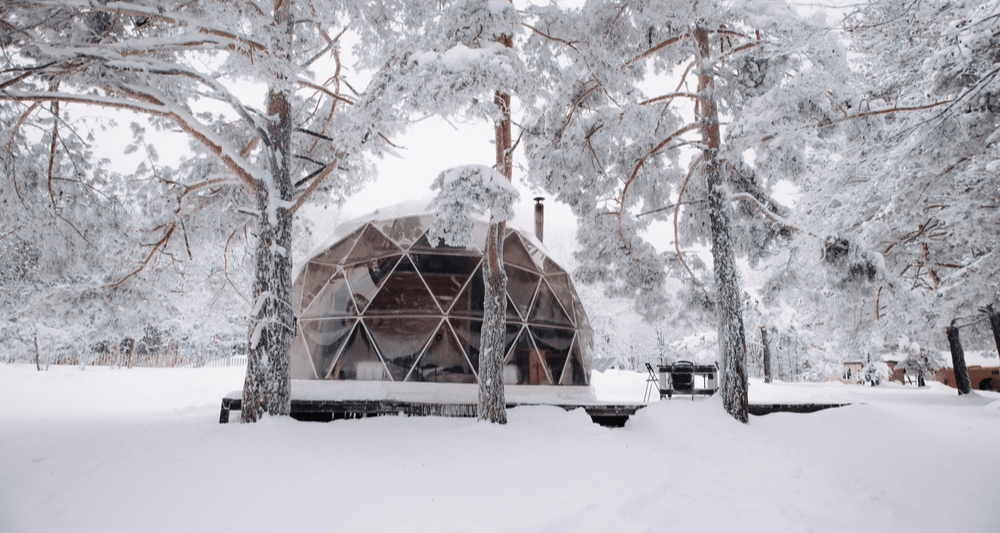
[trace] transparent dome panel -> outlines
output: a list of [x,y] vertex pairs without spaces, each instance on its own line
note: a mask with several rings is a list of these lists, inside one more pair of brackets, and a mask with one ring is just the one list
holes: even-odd
[[343,319],[323,319],[315,320],[303,319],[299,321],[305,347],[308,351],[317,375],[321,377],[326,376],[337,357],[348,335],[355,324],[357,320]]
[[536,291],[538,287],[541,276],[510,265],[504,267],[508,277],[507,284],[507,292],[518,311],[521,316],[528,316],[530,307]]
[[293,339],[290,348],[290,359],[289,374],[292,379],[316,379],[317,377],[313,362],[305,345],[305,338],[300,326],[296,335]]
[[574,336],[574,330],[548,328],[528,326],[541,359],[545,362],[550,371],[553,384],[559,383],[566,361],[569,356]]
[[[416,253],[432,253],[458,255],[480,256],[482,253],[482,249],[474,246],[469,248],[464,247],[450,246],[446,244],[443,239],[439,239],[436,246],[432,246],[428,239],[426,232],[411,246],[410,251]],[[474,237],[477,243],[479,239]],[[485,231],[483,234],[485,238]]]
[[534,352],[527,328],[523,328],[518,336],[505,361],[503,373],[505,384],[512,385],[516,384],[523,385],[529,385],[550,384],[545,368],[538,357]]
[[570,319],[575,324],[577,324],[575,313],[575,307],[576,296],[572,288],[572,284],[568,274],[547,274],[545,278],[550,287]]
[[551,258],[545,257],[543,261],[543,270],[546,275],[559,274],[566,274],[566,271],[552,260]]
[[589,375],[593,368],[594,352],[593,332],[589,328],[577,330],[577,337],[575,349],[579,351],[579,357],[585,375]]
[[581,301],[575,290],[573,291],[574,299],[575,315],[577,322],[577,327],[582,330],[583,329],[590,330],[592,329],[588,318]]
[[574,343],[559,382],[561,385],[584,386],[589,385],[587,377],[589,371],[586,365],[581,362],[582,358],[578,339]]
[[480,262],[479,257],[435,254],[414,254],[410,256],[415,268],[420,274],[439,303],[442,309],[449,309],[462,289],[467,283],[470,277],[475,271]]
[[484,307],[485,287],[482,272],[482,268],[480,265],[470,277],[468,282],[456,298],[449,312],[452,315],[459,316],[482,317],[484,312]]
[[305,280],[305,273],[306,269],[304,266],[294,280],[292,292],[292,304],[293,312],[296,316],[300,315],[303,307],[302,302],[302,297],[303,287]]
[[356,316],[359,312],[346,279],[342,272],[338,272],[326,285],[301,314],[302,318],[316,318],[340,316]]
[[407,248],[413,244],[426,230],[434,218],[431,214],[422,216],[410,216],[381,221],[373,223],[379,229],[390,239],[403,248]]
[[319,263],[308,263],[305,268],[303,276],[304,280],[302,294],[301,308],[304,309],[308,308],[314,298],[326,285],[337,270],[336,266]]
[[402,250],[372,225],[369,224],[364,227],[362,232],[349,256],[343,261],[346,265],[358,262],[366,262],[374,259],[401,254]]
[[385,281],[401,257],[388,257],[354,265],[344,268],[349,285],[357,307],[363,312]]
[[547,283],[543,280],[540,284],[535,301],[532,307],[532,311],[529,316],[529,322],[536,324],[542,324],[569,327],[573,327],[574,325],[549,287]]
[[538,248],[529,242],[524,242],[525,249],[527,250],[534,263],[539,266],[539,271],[541,266],[547,258],[547,255]]
[[510,234],[505,240],[503,253],[504,257],[504,264],[508,266],[516,266],[532,272],[539,272],[538,266],[530,256],[520,237],[515,232]]
[[506,300],[506,317],[507,321],[512,322],[523,322],[524,320],[519,314],[516,306],[511,300],[509,295]]
[[364,228],[360,228],[326,250],[326,251],[310,260],[309,262],[329,264],[340,264],[342,260],[352,249],[354,245]]
[[331,379],[348,380],[380,381],[391,379],[380,359],[371,341],[363,324],[359,322],[354,328],[340,356],[336,361],[329,376]]
[[476,377],[471,364],[464,354],[455,335],[447,322],[442,322],[423,354],[408,376],[407,381],[443,382],[448,383],[476,383]]
[[[451,318],[449,321],[455,333],[461,347],[467,355],[476,372],[478,373],[481,344],[482,321],[478,320],[470,320]],[[505,355],[509,352],[519,333],[521,326],[507,323],[505,332],[504,349]]]
[[416,362],[430,337],[430,332],[434,331],[440,322],[440,318],[388,317],[366,317],[364,322],[374,342],[381,354],[388,370],[394,381],[403,381],[407,374]]
[[404,257],[388,278],[368,308],[365,313],[369,315],[402,314],[442,314],[435,299],[431,294],[408,257]]

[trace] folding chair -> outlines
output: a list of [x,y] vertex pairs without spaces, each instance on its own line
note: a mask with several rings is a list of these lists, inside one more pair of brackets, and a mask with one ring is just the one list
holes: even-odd
[[644,402],[648,402],[651,396],[651,391],[656,390],[660,395],[660,399],[662,399],[662,394],[659,387],[659,378],[648,361],[645,365],[647,369],[648,375],[646,382],[647,384],[645,393]]

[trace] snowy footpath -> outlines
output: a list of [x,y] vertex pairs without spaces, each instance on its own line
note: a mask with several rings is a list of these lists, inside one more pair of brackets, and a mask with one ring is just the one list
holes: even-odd
[[[805,401],[854,404],[807,415],[783,413],[751,418],[750,425],[740,425],[724,414],[718,398],[654,402],[619,429],[597,427],[583,412],[547,407],[521,407],[509,411],[510,424],[499,427],[464,419],[389,417],[316,424],[271,418],[255,425],[217,424],[221,395],[241,387],[243,369],[123,369],[60,367],[38,373],[33,366],[0,364],[0,533],[305,532],[718,532],[1000,532],[1000,394],[977,392],[963,398],[939,384],[920,389],[893,384],[877,388],[835,384],[751,384],[751,401],[762,403]],[[598,398],[608,401],[641,401],[645,383],[642,374],[612,371],[593,376]]]

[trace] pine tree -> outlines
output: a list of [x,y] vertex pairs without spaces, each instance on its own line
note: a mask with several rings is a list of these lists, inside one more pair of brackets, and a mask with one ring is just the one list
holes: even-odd
[[[162,204],[176,206],[138,267],[116,283],[116,288],[153,264],[175,240],[186,238],[185,222],[221,190],[242,187],[252,203],[238,208],[253,214],[256,242],[249,331],[250,362],[244,392],[243,421],[254,422],[265,412],[287,415],[289,407],[288,349],[296,327],[289,303],[291,294],[292,214],[317,191],[335,199],[351,191],[371,173],[360,154],[385,151],[392,127],[375,107],[391,107],[391,102],[369,101],[363,107],[341,90],[344,83],[338,43],[349,18],[364,26],[363,9],[380,10],[382,6],[344,4],[315,0],[274,0],[271,6],[221,1],[91,2],[80,0],[11,1],[5,5],[1,39],[10,52],[4,56],[0,101],[13,103],[3,109],[15,135],[47,103],[53,120],[49,147],[50,161],[66,156],[59,119],[69,106],[101,106],[147,115],[156,126],[176,126],[199,145],[199,152],[213,155],[215,163],[196,157],[195,172],[166,181],[153,171],[146,181],[155,183]],[[268,90],[263,111],[231,91],[223,81],[260,81]],[[225,116],[194,111],[198,100],[211,100],[224,109]],[[334,73],[324,82],[312,82],[313,71],[323,66]],[[379,36],[378,30],[361,27],[362,41]]]
[[[577,271],[583,281],[607,283],[609,293],[631,297],[651,319],[664,315],[667,261],[641,235],[656,220],[673,222],[677,271],[714,302],[719,326],[719,350],[723,371],[721,388],[728,413],[746,423],[746,341],[741,311],[743,298],[735,263],[738,254],[748,254],[752,260],[766,256],[776,243],[797,230],[784,220],[785,209],[769,197],[769,186],[801,171],[799,130],[829,105],[825,103],[830,72],[846,69],[846,62],[830,50],[824,34],[783,6],[733,5],[711,2],[591,2],[575,13],[548,7],[529,11],[538,20],[528,47],[554,89],[529,123],[527,145],[531,180],[571,206],[579,219],[580,267]],[[699,279],[680,245],[702,239],[712,242],[714,283]],[[692,144],[700,153],[685,170],[679,166],[679,148]],[[757,152],[753,166],[742,159],[748,148]],[[724,133],[720,127],[721,117],[732,117]],[[650,95],[644,90],[652,85],[662,92]]]
[[[496,157],[494,170],[511,182],[513,171],[512,96],[529,101],[534,95],[534,82],[513,44],[521,17],[510,2],[483,0],[460,0],[452,2],[411,2],[396,15],[401,19],[412,21],[387,49],[393,52],[383,59],[385,64],[376,74],[368,97],[376,99],[397,99],[407,114],[436,114],[447,117],[459,116],[474,120],[488,119],[494,122]],[[485,308],[479,371],[479,419],[504,424],[506,419],[502,374],[506,325],[506,276],[503,266],[503,243],[508,219],[492,210],[484,255]],[[465,189],[466,194],[474,194],[474,189]]]

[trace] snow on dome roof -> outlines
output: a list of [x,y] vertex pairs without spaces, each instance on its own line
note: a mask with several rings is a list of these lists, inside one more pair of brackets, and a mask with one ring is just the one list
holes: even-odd
[[[336,243],[368,223],[375,221],[382,221],[410,217],[435,217],[436,215],[430,207],[431,199],[422,199],[403,202],[380,208],[340,224],[334,229],[333,233],[311,252],[304,262],[309,262]],[[507,227],[518,231],[522,238],[548,254],[548,250],[545,246],[533,233],[508,222]],[[470,213],[474,221],[489,224],[489,216],[481,211],[474,210]],[[301,266],[296,274],[301,274]]]

